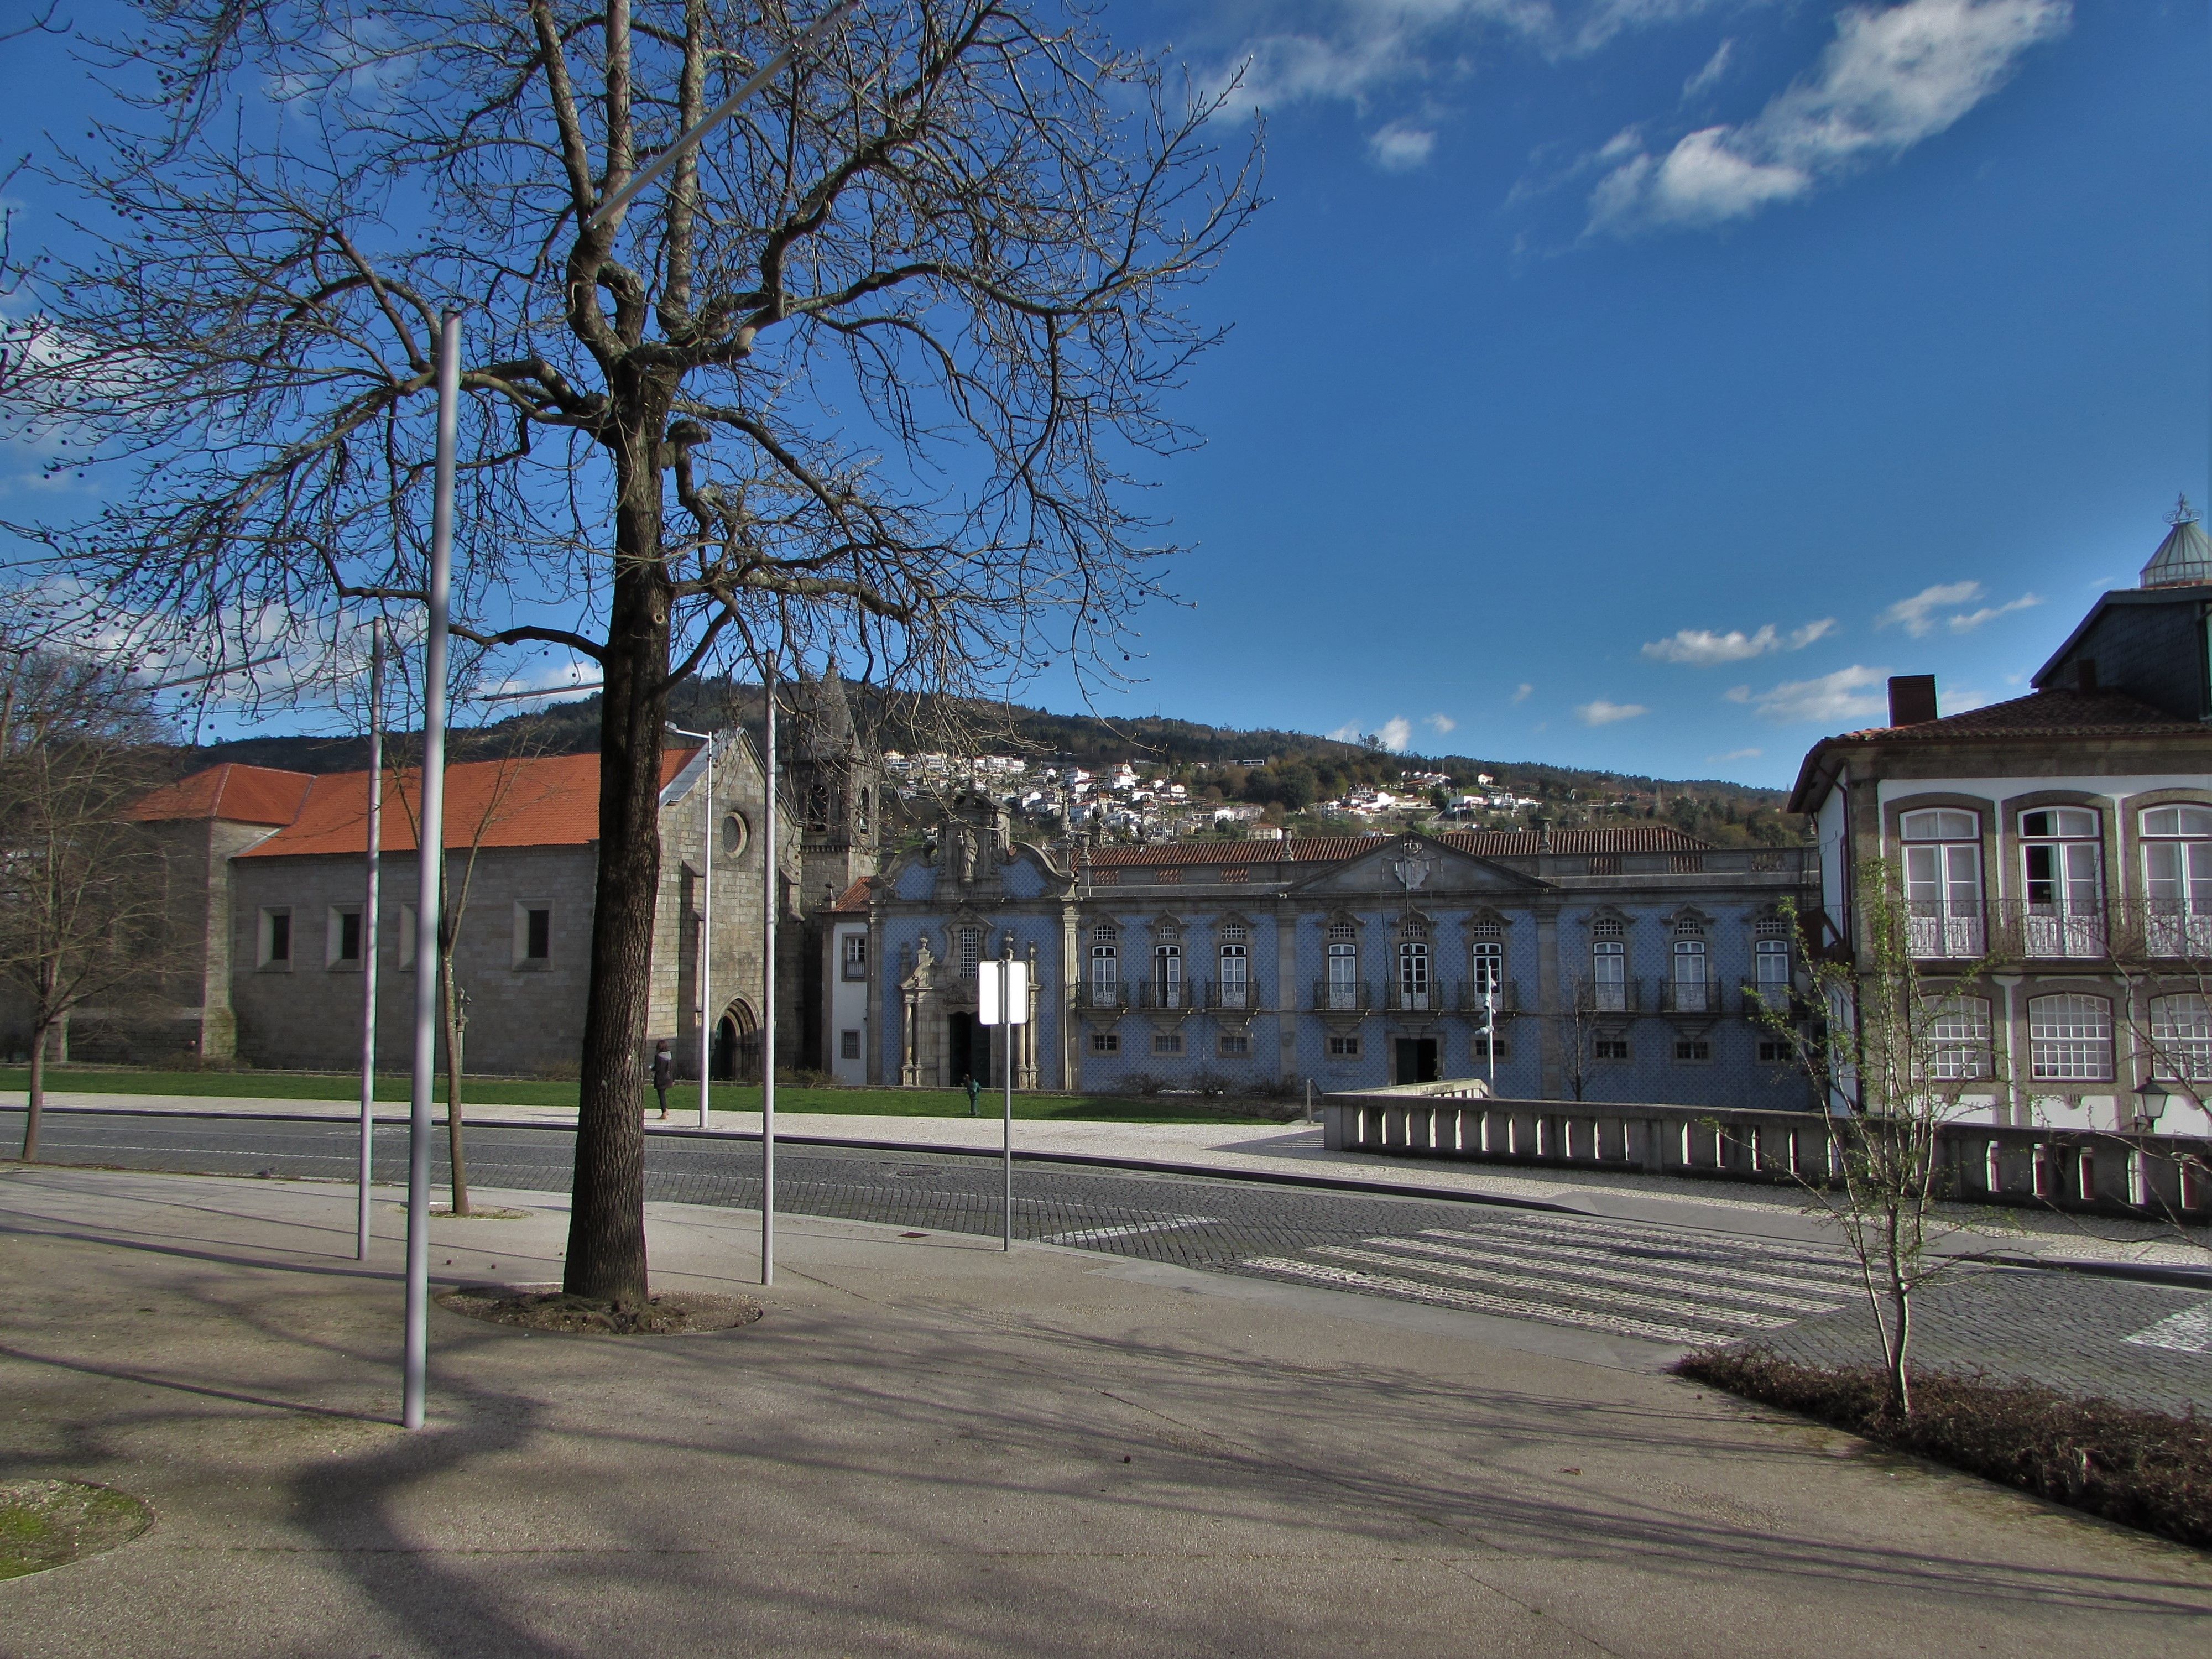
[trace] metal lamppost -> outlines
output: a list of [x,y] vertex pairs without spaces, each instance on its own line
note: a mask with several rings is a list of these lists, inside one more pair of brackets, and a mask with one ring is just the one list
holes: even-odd
[[368,733],[369,739],[365,895],[360,943],[363,975],[361,1098],[358,1147],[357,1260],[367,1261],[370,1244],[374,1082],[379,960],[379,915],[380,884],[380,849],[384,645],[380,619],[372,619]]
[[714,790],[714,738],[711,733],[690,732],[670,723],[667,729],[679,736],[699,738],[704,745],[704,831],[702,848],[698,1006],[697,1010],[700,1080],[699,1124],[702,1129],[710,1127],[710,1018],[714,1006],[712,997],[712,875],[716,814]]
[[424,747],[419,819],[415,1018],[410,1103],[402,1421],[409,1430],[422,1427],[427,1384],[428,1218],[433,1081],[442,874],[446,700],[459,380],[460,314],[448,308],[441,317],[437,370],[439,398],[433,526],[424,664]]
[[775,1026],[776,959],[778,910],[776,709],[775,672],[771,663],[763,671],[764,801],[761,836],[763,857],[763,1010],[761,1025],[762,1108],[762,1190],[760,1281],[764,1287],[774,1282]]

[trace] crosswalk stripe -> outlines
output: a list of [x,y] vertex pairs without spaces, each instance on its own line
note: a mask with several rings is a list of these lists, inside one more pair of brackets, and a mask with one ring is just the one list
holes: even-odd
[[[1519,1268],[1541,1267],[1563,1276],[1614,1281],[1691,1294],[1723,1295],[1753,1304],[1805,1313],[1826,1313],[1843,1305],[1837,1299],[1815,1300],[1745,1287],[1735,1283],[1704,1283],[1690,1276],[1700,1271],[1691,1267],[1655,1267],[1638,1261],[1625,1261],[1603,1251],[1571,1247],[1504,1244],[1477,1234],[1435,1229],[1425,1230],[1423,1238],[1369,1238],[1365,1243]],[[1702,1277],[1768,1285],[1778,1281],[1751,1274],[1706,1269]],[[1429,1238],[1447,1238],[1484,1245],[1482,1249],[1424,1242]]]
[[1060,1245],[1073,1246],[1212,1224],[1217,1218],[1186,1215],[1169,1217],[1149,1222],[1083,1229],[1046,1236],[1042,1242]]
[[1794,1323],[1793,1320],[1746,1310],[1706,1306],[1679,1299],[1588,1285],[1563,1286],[1544,1279],[1440,1261],[1409,1261],[1403,1257],[1351,1246],[1321,1246],[1310,1254],[1390,1267],[1416,1267],[1427,1272],[1508,1288],[1612,1303],[1647,1311],[1759,1329],[1779,1329]]
[[1591,1328],[1675,1346],[1717,1346],[1741,1339],[1601,1312],[1534,1303],[1423,1281],[1279,1257],[1249,1258],[1240,1265],[1249,1269],[1343,1288],[1364,1290],[1437,1305]]
[[1644,1249],[1664,1249],[1693,1255],[1709,1255],[1724,1260],[1752,1258],[1782,1271],[1826,1277],[1850,1278],[1857,1272],[1841,1250],[1824,1252],[1802,1247],[1768,1244],[1765,1241],[1747,1240],[1741,1243],[1692,1237],[1665,1230],[1577,1221],[1571,1224],[1516,1218],[1496,1223],[1498,1230],[1542,1237],[1576,1239],[1584,1243],[1626,1245]]

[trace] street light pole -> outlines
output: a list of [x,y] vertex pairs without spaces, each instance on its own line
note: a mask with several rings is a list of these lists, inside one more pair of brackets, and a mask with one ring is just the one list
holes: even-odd
[[426,1389],[429,1180],[443,836],[446,696],[459,382],[460,314],[448,308],[441,316],[437,369],[439,395],[433,527],[423,674],[424,735],[417,843],[418,888],[415,962],[416,975],[410,1127],[408,1228],[406,1247],[403,1422],[410,1431],[423,1426]]
[[710,1018],[714,1009],[711,990],[712,956],[712,873],[716,821],[714,790],[714,738],[711,733],[690,732],[670,723],[668,729],[678,736],[699,738],[704,745],[705,827],[702,845],[702,884],[697,1012],[700,1079],[699,1124],[702,1129],[710,1127]]
[[764,737],[763,758],[765,785],[761,840],[763,851],[763,1010],[761,1024],[762,1107],[762,1190],[760,1281],[764,1287],[774,1282],[775,1026],[776,959],[778,915],[776,831],[778,819],[775,674],[772,664],[763,669]]
[[384,649],[380,618],[370,620],[371,653],[368,728],[369,739],[365,895],[360,939],[363,978],[361,1102],[358,1149],[357,1260],[368,1260],[371,1227],[371,1185],[378,988],[382,741],[381,709],[383,697]]

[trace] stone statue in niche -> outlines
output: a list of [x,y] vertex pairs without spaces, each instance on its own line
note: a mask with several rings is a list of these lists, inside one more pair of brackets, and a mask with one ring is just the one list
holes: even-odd
[[955,860],[957,879],[964,884],[972,884],[978,877],[978,854],[977,838],[972,827],[963,824],[955,828]]

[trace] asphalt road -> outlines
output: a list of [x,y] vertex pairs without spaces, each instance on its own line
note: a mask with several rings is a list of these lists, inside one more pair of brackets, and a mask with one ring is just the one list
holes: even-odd
[[[1754,1340],[1810,1358],[1863,1359],[1873,1338],[1846,1255],[1820,1246],[1468,1203],[1367,1196],[1247,1182],[1018,1164],[1012,1231],[1028,1240],[1572,1328],[1674,1346]],[[2199,1292],[2039,1271],[1966,1268],[1926,1295],[1918,1318],[1923,1359],[2166,1409],[2212,1407],[2212,1301]],[[54,1163],[280,1178],[351,1179],[356,1129],[337,1122],[55,1112],[47,1115],[41,1156]],[[988,1157],[783,1146],[778,1149],[778,1208],[790,1212],[994,1237],[1001,1228],[1001,1168]],[[760,1204],[758,1144],[656,1134],[646,1138],[648,1199],[750,1209]],[[565,1128],[476,1126],[467,1135],[471,1181],[482,1188],[565,1192],[571,1180],[572,1133]],[[396,1182],[404,1173],[405,1131],[376,1131],[378,1178]],[[0,1109],[0,1149],[20,1140],[21,1111]],[[447,1180],[441,1131],[434,1179]]]

